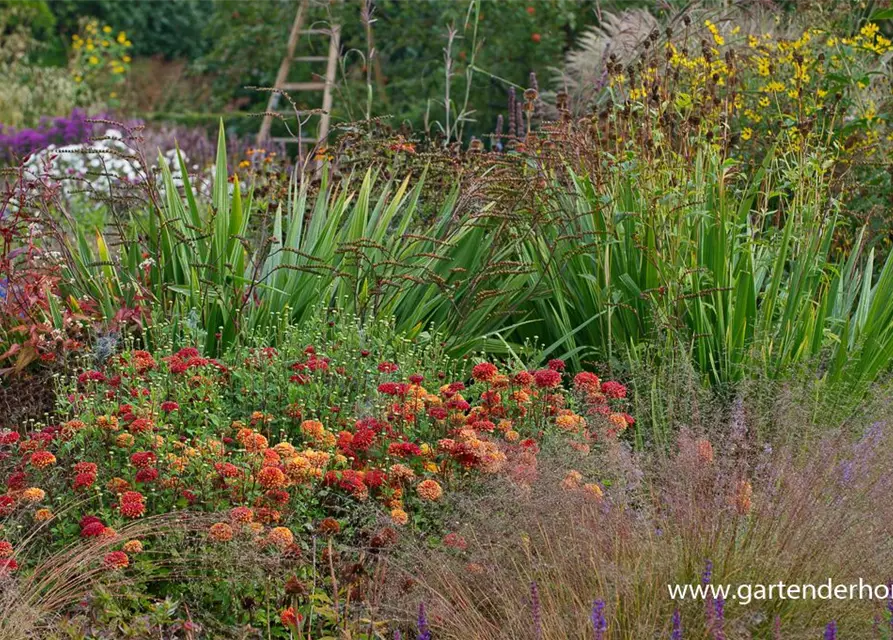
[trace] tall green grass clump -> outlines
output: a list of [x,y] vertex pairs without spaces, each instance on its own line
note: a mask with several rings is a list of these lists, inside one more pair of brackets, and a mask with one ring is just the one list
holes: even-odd
[[714,386],[728,386],[752,375],[778,379],[805,362],[818,361],[821,379],[859,391],[889,367],[893,353],[893,308],[887,303],[893,286],[893,267],[889,258],[879,265],[860,233],[854,251],[838,258],[833,246],[839,219],[838,205],[827,190],[829,165],[818,153],[811,157],[780,157],[769,151],[758,167],[723,158],[704,144],[688,163],[669,153],[651,163],[631,153],[600,173],[568,170],[563,184],[557,179],[541,205],[551,213],[524,245],[525,257],[553,295],[530,302],[529,315],[538,321],[523,329],[537,332],[547,343],[561,339],[577,354],[636,367],[649,358],[672,360],[681,348],[702,376]]
[[168,168],[162,165],[160,184],[148,200],[159,204],[129,222],[130,235],[116,255],[101,232],[92,243],[81,228],[68,277],[74,288],[97,301],[107,319],[113,318],[122,304],[130,309],[147,300],[168,319],[197,334],[207,353],[217,353],[260,333],[281,332],[288,324],[302,322],[327,306],[363,318],[395,315],[398,331],[414,336],[436,324],[452,337],[452,346],[461,352],[480,344],[480,337],[503,323],[500,311],[509,295],[526,295],[522,288],[528,274],[509,259],[513,256],[512,243],[496,241],[511,232],[507,222],[489,214],[489,204],[475,209],[459,204],[459,187],[445,194],[440,210],[426,223],[419,212],[424,176],[418,182],[386,180],[372,167],[360,175],[333,180],[324,168],[317,184],[295,170],[287,199],[279,203],[269,225],[251,225],[259,209],[252,187],[228,172],[224,134],[221,127],[211,198],[203,197],[188,176],[183,159],[179,159],[183,185],[178,185]]

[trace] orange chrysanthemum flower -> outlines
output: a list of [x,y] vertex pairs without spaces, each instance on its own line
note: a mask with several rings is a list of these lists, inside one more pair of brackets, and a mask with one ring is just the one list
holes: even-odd
[[22,499],[27,502],[34,503],[42,501],[46,496],[45,490],[35,487],[31,487],[26,489],[22,493]]
[[33,466],[37,468],[44,468],[56,464],[56,457],[51,452],[45,451],[37,451],[31,455],[30,461]]
[[233,528],[228,524],[223,522],[219,522],[212,525],[209,529],[209,536],[213,541],[221,543],[231,541],[233,537]]
[[420,482],[416,489],[417,493],[422,499],[430,501],[435,501],[441,498],[443,490],[439,483],[433,480],[430,479]]
[[404,525],[408,523],[408,514],[401,508],[393,508],[390,513],[391,520],[398,525]]
[[321,438],[324,432],[324,426],[321,422],[314,420],[304,420],[300,426],[301,432],[308,437],[315,440]]
[[282,470],[277,467],[264,467],[257,473],[257,480],[260,485],[267,489],[275,489],[284,486],[286,482],[286,477]]
[[268,533],[267,541],[271,544],[280,548],[283,549],[291,545],[294,541],[294,537],[290,529],[283,527],[275,527]]
[[129,554],[134,554],[139,553],[143,551],[143,543],[139,540],[129,540],[122,546],[122,550]]
[[120,570],[129,566],[129,559],[126,553],[122,551],[115,551],[105,555],[103,561],[103,565],[110,570]]
[[133,435],[129,433],[122,433],[115,438],[115,442],[118,447],[123,448],[127,448],[131,447],[135,443],[135,439]]
[[230,512],[230,517],[233,522],[244,524],[250,523],[253,520],[254,516],[252,509],[245,507],[235,507]]
[[45,508],[41,508],[34,512],[34,517],[37,522],[45,522],[53,518],[54,516],[53,512],[49,509]]

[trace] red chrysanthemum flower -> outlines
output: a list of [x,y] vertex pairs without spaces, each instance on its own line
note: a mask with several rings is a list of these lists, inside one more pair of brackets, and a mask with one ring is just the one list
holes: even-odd
[[81,462],[74,465],[73,469],[76,474],[83,473],[87,473],[91,474],[96,475],[98,471],[98,467],[95,463],[87,462]]
[[237,478],[242,475],[242,471],[235,465],[231,463],[223,463],[219,462],[214,464],[215,469],[219,475],[225,478]]
[[145,512],[145,503],[135,501],[133,502],[122,502],[119,506],[120,513],[125,517],[134,519],[142,516]]
[[533,375],[536,386],[540,388],[554,388],[560,385],[561,379],[561,374],[555,370],[549,369],[541,369],[536,371]]
[[625,398],[627,394],[627,390],[625,386],[615,381],[604,381],[601,386],[601,391],[610,398],[618,399]]
[[6,495],[0,495],[0,517],[5,517],[10,515],[14,512],[16,504],[16,500],[12,496]]
[[482,431],[491,432],[495,430],[496,426],[492,421],[486,420],[478,420],[471,423],[472,428],[478,431]]
[[13,472],[7,479],[7,485],[8,489],[15,491],[24,489],[28,484],[26,472]]
[[490,381],[498,374],[498,370],[496,366],[488,362],[484,362],[474,366],[472,370],[472,376],[476,381],[486,382]]
[[392,373],[398,371],[399,367],[396,363],[392,362],[385,361],[378,364],[378,371],[384,373]]
[[18,564],[17,561],[11,558],[7,558],[5,559],[0,559],[0,575],[2,575],[15,572],[18,568]]
[[290,495],[287,491],[280,489],[270,489],[264,493],[266,499],[276,504],[281,505],[287,504],[290,499]]
[[98,517],[91,515],[86,515],[80,520],[79,525],[82,529],[88,525],[94,522],[98,522],[104,526],[104,523]]
[[158,479],[159,473],[158,468],[148,467],[139,470],[136,475],[135,479],[137,483],[145,484],[153,482]]
[[443,542],[445,546],[455,548],[461,550],[467,549],[467,543],[465,539],[460,535],[454,532],[451,532],[444,537]]
[[161,410],[166,413],[170,413],[179,410],[179,404],[173,401],[164,401],[160,406]]
[[4,540],[0,540],[0,559],[10,558],[13,555],[14,551],[12,544]]
[[560,372],[564,371],[566,367],[566,363],[560,359],[552,359],[548,361],[547,366],[549,369]]
[[388,449],[389,455],[399,457],[418,456],[421,452],[420,447],[414,443],[408,442],[396,442],[389,444]]
[[589,372],[581,372],[576,375],[573,380],[574,387],[583,391],[592,391],[599,390],[601,382],[599,378],[596,374]]
[[95,483],[96,475],[91,473],[84,472],[77,474],[74,480],[73,487],[75,491],[89,488]]
[[128,429],[131,433],[136,434],[152,431],[154,428],[153,422],[149,419],[145,418],[140,418],[133,420],[128,427]]
[[369,488],[376,489],[382,486],[387,478],[387,473],[381,469],[371,469],[365,473],[363,481]]
[[130,460],[132,465],[139,468],[143,468],[151,466],[157,461],[157,457],[153,452],[147,451],[140,451],[131,455]]
[[139,492],[135,491],[126,491],[120,496],[120,501],[123,505],[123,503],[139,502],[141,503],[145,501],[145,497]]
[[104,524],[98,520],[94,520],[82,527],[80,535],[85,538],[96,537],[101,537],[106,528]]

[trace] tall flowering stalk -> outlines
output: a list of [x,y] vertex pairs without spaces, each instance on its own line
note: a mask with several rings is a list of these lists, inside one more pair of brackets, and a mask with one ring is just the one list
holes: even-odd
[[672,621],[672,627],[671,640],[682,640],[682,631],[681,614],[678,608],[674,610]]
[[427,619],[424,603],[420,603],[419,607],[417,623],[417,632],[418,630],[417,640],[431,640],[432,636]]
[[530,587],[530,596],[532,616],[533,620],[535,637],[539,640],[543,639],[543,634],[541,614],[541,606],[538,589],[536,581],[532,581]]
[[711,628],[713,640],[725,640],[724,627],[724,598],[721,596],[714,601],[712,625]]
[[[713,617],[714,615],[713,600],[710,592],[705,592],[705,615],[708,628],[712,628]],[[706,586],[710,584],[712,577],[713,564],[711,560],[707,559],[705,564],[705,568],[701,576],[702,585]]]
[[825,640],[837,640],[837,626],[836,621],[830,621],[826,627],[823,638]]
[[594,640],[604,640],[607,627],[607,621],[604,614],[605,604],[605,600],[598,600],[594,601],[592,611],[590,618],[592,623],[594,636]]

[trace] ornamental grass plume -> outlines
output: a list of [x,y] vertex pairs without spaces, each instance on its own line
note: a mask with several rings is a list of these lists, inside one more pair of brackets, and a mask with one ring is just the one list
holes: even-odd
[[[776,615],[784,637],[820,637],[823,629],[816,620],[831,619],[851,637],[870,637],[878,604],[863,600],[752,602],[728,608],[726,599],[674,601],[667,597],[667,585],[728,584],[819,584],[831,577],[837,584],[886,582],[885,568],[893,561],[893,538],[875,533],[889,530],[893,507],[886,498],[893,468],[893,433],[868,421],[864,436],[854,437],[843,431],[808,434],[809,449],[796,442],[755,447],[752,437],[760,429],[757,407],[745,407],[748,423],[744,441],[733,443],[723,433],[730,423],[721,415],[711,432],[712,458],[705,462],[702,436],[682,430],[669,453],[634,453],[622,442],[605,442],[586,455],[568,447],[544,447],[538,459],[536,479],[520,485],[509,476],[488,478],[482,492],[473,499],[445,493],[444,504],[464,526],[454,531],[467,542],[463,551],[445,545],[438,549],[404,534],[399,543],[405,551],[398,565],[417,582],[411,598],[422,598],[439,613],[431,625],[434,635],[472,640],[593,637],[593,596],[614,604],[624,614],[611,620],[610,634],[620,637],[683,637],[683,618],[686,637],[727,638],[747,630],[756,637],[771,636]],[[584,480],[604,486],[602,501],[594,501],[582,492],[560,489],[571,467]],[[742,517],[734,500],[743,474],[750,480],[749,511]],[[852,463],[845,480],[840,470]]]
[[[58,613],[84,600],[100,585],[114,589],[137,581],[153,579],[150,574],[132,575],[119,571],[130,565],[127,552],[116,549],[123,539],[148,539],[165,537],[175,532],[181,534],[195,530],[197,526],[187,514],[164,514],[126,525],[114,536],[100,536],[80,540],[49,556],[41,557],[37,564],[20,571],[14,579],[6,581],[0,591],[0,637],[4,640],[25,640],[55,629]],[[39,535],[43,528],[50,525],[53,520],[42,524],[17,546],[15,554],[20,564],[24,564],[39,544]],[[59,516],[67,516],[67,510],[62,509]],[[88,520],[85,525],[98,524]],[[136,552],[131,544],[131,553]]]

